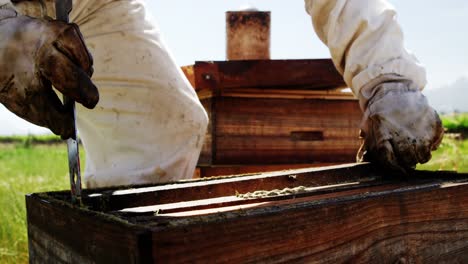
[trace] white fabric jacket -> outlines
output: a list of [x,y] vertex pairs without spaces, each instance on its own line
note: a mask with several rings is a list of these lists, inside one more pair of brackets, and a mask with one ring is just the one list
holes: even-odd
[[[100,91],[100,102],[94,111],[78,107],[78,127],[86,152],[86,168],[84,178],[88,187],[150,183],[191,178],[202,146],[208,118],[194,91],[170,55],[160,36],[157,26],[148,20],[142,0],[75,0],[71,20],[79,25],[95,61],[93,80]],[[395,19],[395,10],[383,0],[306,0],[306,9],[312,17],[315,30],[323,42],[329,47],[334,63],[356,95],[364,85],[384,74],[392,73],[412,80],[422,88],[425,84],[425,71],[415,58],[403,46],[403,34]]]
[[[86,153],[86,164],[84,179],[87,187],[99,187],[164,182],[192,178],[203,142],[208,122],[208,117],[194,90],[172,58],[160,36],[159,31],[154,23],[150,22],[143,3],[139,0],[75,0],[70,20],[79,25],[88,47],[94,58],[94,74],[92,79],[100,91],[100,102],[92,111],[78,105],[77,125]],[[32,2],[25,2],[17,6],[19,10],[26,10],[35,14],[41,14],[31,7]],[[49,7],[53,6],[53,1],[48,1]]]
[[149,21],[143,3],[137,0],[120,1],[110,0],[75,0],[71,20],[79,25],[95,61],[93,80],[100,92],[100,101],[95,110],[90,110],[80,107],[78,113],[78,129],[86,150],[86,160],[85,181],[88,187],[98,187],[114,185],[153,183],[192,178],[203,142],[208,122],[208,117],[194,90],[172,58],[161,38],[157,27]]
[[411,80],[422,90],[426,84],[426,76],[425,69],[411,53],[405,49],[403,42],[403,34],[400,26],[396,20],[396,11],[386,0],[305,0],[306,10],[311,16],[315,30],[320,39],[328,46],[334,63],[338,71],[343,75],[344,79],[355,95],[359,96],[360,89],[373,80],[385,74],[393,74]]

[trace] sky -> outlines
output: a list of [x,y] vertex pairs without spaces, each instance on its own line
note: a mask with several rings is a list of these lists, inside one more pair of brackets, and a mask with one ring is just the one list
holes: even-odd
[[[238,10],[241,6],[250,5],[264,11],[272,11],[271,59],[329,58],[328,49],[323,45],[315,34],[311,23],[311,19],[305,11],[303,0],[195,0],[147,0],[148,12],[152,14],[152,19],[158,24],[163,37],[178,65],[187,65],[192,64],[197,60],[225,60],[225,11]],[[468,34],[464,33],[468,24],[468,0],[447,0],[443,1],[433,0],[389,0],[396,8],[398,12],[398,20],[402,26],[405,36],[405,44],[426,67],[428,80],[427,89],[436,89],[450,84],[461,78],[468,78]],[[34,126],[14,116],[0,105],[0,135],[48,133],[48,130]]]

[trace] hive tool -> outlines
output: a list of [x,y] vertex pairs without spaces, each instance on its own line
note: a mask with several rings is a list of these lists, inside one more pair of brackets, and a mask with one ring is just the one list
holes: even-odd
[[[80,165],[78,140],[76,126],[76,115],[75,102],[64,95],[63,100],[65,108],[73,115],[73,122],[74,130],[73,134],[67,141],[69,172],[71,188],[71,193],[72,203],[75,204],[81,205],[81,192],[82,188],[81,183],[81,176]],[[69,23],[69,15],[72,9],[73,0],[55,0],[56,15],[56,19],[65,23]]]

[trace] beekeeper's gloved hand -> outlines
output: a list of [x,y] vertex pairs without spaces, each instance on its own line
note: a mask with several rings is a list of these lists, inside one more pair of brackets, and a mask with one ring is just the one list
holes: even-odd
[[52,85],[63,94],[89,108],[94,108],[99,99],[98,90],[89,78],[93,72],[93,60],[85,45],[77,25],[56,21],[37,19],[26,16],[18,15],[14,9],[2,8],[0,14],[0,103],[4,104],[9,110],[21,117],[37,125],[50,128],[52,132],[66,138],[72,135],[74,128],[71,112],[66,110],[53,90]]
[[417,163],[424,163],[430,160],[432,151],[438,147],[443,137],[443,129],[440,118],[434,109],[430,107],[426,98],[412,82],[401,77],[389,74],[376,79],[361,89],[359,97],[361,106],[364,111],[364,116],[361,131],[365,141],[358,154],[358,161],[366,161],[377,162],[389,168],[400,171],[407,172],[415,167]]

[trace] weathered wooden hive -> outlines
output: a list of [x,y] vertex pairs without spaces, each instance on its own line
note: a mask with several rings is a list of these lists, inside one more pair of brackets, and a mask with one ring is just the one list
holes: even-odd
[[269,60],[269,43],[270,12],[250,12],[230,12],[226,13],[227,37],[227,61],[199,61],[192,65],[183,67],[184,72],[196,91],[210,118],[210,122],[203,149],[199,161],[202,177],[236,172],[240,173],[254,171],[260,166],[264,169],[271,169],[312,166],[334,163],[354,162],[359,143],[358,132],[362,114],[357,101],[350,92],[342,91],[346,86],[341,76],[336,70],[330,59],[280,60]]
[[345,86],[341,76],[336,70],[330,59],[319,60],[260,60],[197,62],[192,66],[185,67],[184,71],[195,88],[203,105],[209,114],[210,122],[203,149],[199,161],[200,168],[205,169],[227,165],[260,165],[283,164],[287,166],[295,164],[311,165],[315,164],[353,162],[359,146],[359,126],[362,114],[358,104],[351,93],[341,91]]
[[445,172],[414,172],[406,178],[380,170],[367,164],[315,169],[304,169],[189,181],[162,185],[84,191],[84,207],[71,206],[69,191],[30,195],[26,197],[27,209],[30,263],[261,263],[468,263],[468,175]]
[[[149,186],[133,186],[83,191],[83,206],[71,205],[70,191],[33,194],[26,196],[30,263],[334,263],[468,263],[468,174],[415,171],[406,176],[390,173],[370,164],[351,164],[332,167],[307,168],[202,179]],[[198,62],[184,69],[210,116],[210,126],[199,164],[202,176],[250,171],[264,171],[281,168],[293,168],[320,164],[353,161],[359,142],[357,136],[361,114],[357,103],[350,94],[341,92],[344,83],[330,60],[271,60],[263,58],[256,60],[235,60],[215,62]]]

